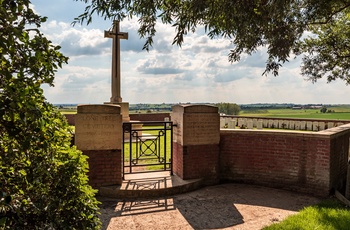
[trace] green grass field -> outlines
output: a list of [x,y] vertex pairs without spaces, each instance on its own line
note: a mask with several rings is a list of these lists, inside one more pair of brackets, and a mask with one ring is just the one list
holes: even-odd
[[[129,165],[130,159],[130,148],[132,151],[132,157],[135,161],[137,151],[144,151],[145,155],[151,155],[149,156],[145,156],[138,160],[139,164],[160,164],[158,160],[153,158],[156,157],[151,153],[154,149],[154,143],[153,145],[150,139],[145,145],[140,146],[140,145],[137,146],[135,142],[130,143],[128,142],[124,145],[125,163],[127,165]],[[157,144],[157,148],[160,147],[156,151],[160,157],[164,157],[165,151],[167,155],[166,158],[169,163],[171,148],[171,134],[170,130],[166,130],[166,136],[167,140],[166,142],[166,146],[164,146],[164,136],[160,135],[160,140]],[[158,136],[158,130],[149,130],[152,129],[161,129],[164,127],[158,126],[154,126],[150,127],[144,126],[142,136],[149,135]],[[146,169],[147,171],[162,170],[164,169],[163,163],[162,165],[155,165],[147,166]],[[151,148],[147,148],[147,144]]]
[[241,111],[240,116],[246,116],[263,117],[286,118],[301,118],[316,119],[339,120],[350,120],[350,106],[337,106],[333,107],[328,107],[328,109],[334,111],[330,113],[321,113],[319,109],[272,109],[262,110],[264,109],[256,110],[245,110]]

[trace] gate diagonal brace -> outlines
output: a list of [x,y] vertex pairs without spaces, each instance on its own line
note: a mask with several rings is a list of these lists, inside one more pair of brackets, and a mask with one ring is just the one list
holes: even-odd
[[[133,127],[134,122],[123,122],[123,147],[122,151],[123,157],[123,179],[125,174],[129,174],[147,172],[170,171],[172,176],[172,155],[173,123],[169,121],[162,122],[158,121],[146,122],[137,122],[139,126]],[[144,185],[141,187],[151,189],[154,185]],[[170,159],[168,163],[166,159]],[[146,133],[148,131],[151,133]],[[135,168],[135,171],[132,169]],[[142,127],[142,129],[138,127]]]
[[[143,156],[150,156],[154,155],[158,157],[157,150],[157,141],[158,137],[152,136],[148,136],[144,137],[141,137],[140,140],[140,153],[141,151],[140,157]],[[150,150],[151,153],[148,153],[145,151]],[[143,146],[147,147],[145,148],[147,149],[143,149]]]

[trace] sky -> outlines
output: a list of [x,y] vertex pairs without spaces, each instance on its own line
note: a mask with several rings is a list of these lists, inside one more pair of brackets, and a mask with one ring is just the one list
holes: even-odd
[[[330,104],[350,104],[349,94],[350,86],[346,86],[344,81],[337,81],[328,83],[323,79],[314,84],[306,80],[300,73],[300,58],[294,59],[283,65],[277,77],[271,75],[263,76],[267,55],[264,48],[260,49],[253,56],[243,55],[240,62],[232,63],[228,61],[228,54],[233,45],[227,39],[216,39],[212,40],[204,33],[204,29],[200,28],[194,33],[188,33],[181,48],[171,44],[176,33],[172,26],[158,23],[156,35],[153,46],[149,52],[142,50],[145,40],[140,38],[137,32],[138,27],[137,18],[123,20],[120,24],[120,30],[129,34],[129,40],[121,40],[121,94],[123,101],[131,104],[144,103],[158,104],[163,103],[215,103],[224,102],[241,104],[258,103]],[[100,104],[109,101],[111,96],[111,81],[112,39],[104,37],[104,30],[110,30],[113,21],[105,21],[101,18],[95,17],[90,25],[71,25],[75,17],[83,13],[86,5],[82,1],[64,0],[55,1],[39,0],[32,0],[33,8],[38,14],[48,17],[48,21],[42,26],[41,30],[53,43],[62,47],[60,52],[69,57],[69,63],[58,70],[55,79],[55,87],[43,86],[45,95],[48,101],[54,104]]]

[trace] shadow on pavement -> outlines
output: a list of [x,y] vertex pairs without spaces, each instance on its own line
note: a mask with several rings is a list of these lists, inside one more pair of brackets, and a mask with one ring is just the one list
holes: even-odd
[[[251,185],[239,184],[223,184],[219,185],[207,187],[191,192],[172,196],[164,198],[148,199],[120,200],[104,200],[102,205],[104,224],[103,229],[120,229],[158,229],[166,227],[173,229],[179,228],[184,229],[217,229],[228,228],[239,225],[248,227],[243,229],[252,229],[249,224],[260,222],[265,225],[281,219],[287,214],[279,214],[283,211],[295,212],[300,210],[304,207],[318,203],[320,199],[306,195],[294,193],[287,191]],[[125,221],[130,221],[130,225],[125,224]]]

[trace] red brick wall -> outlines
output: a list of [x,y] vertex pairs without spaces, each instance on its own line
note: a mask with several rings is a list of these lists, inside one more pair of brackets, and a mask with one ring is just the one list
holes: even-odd
[[349,127],[343,133],[339,133],[339,128],[335,128],[317,133],[286,132],[278,131],[226,130],[221,130],[220,151],[220,176],[222,180],[230,180],[263,185],[273,187],[281,188],[323,196],[328,195],[331,189],[336,187],[346,176],[346,165],[348,154]]
[[216,184],[219,180],[219,161],[218,163],[219,145],[195,145],[183,146],[177,143],[173,143],[174,152],[173,156],[174,168],[174,173],[184,179],[197,179],[201,178],[204,179],[204,183],[211,184]]
[[110,185],[121,184],[122,180],[122,173],[121,150],[84,150],[83,154],[88,156],[89,170],[88,174],[89,178],[89,183],[92,187],[97,188]]
[[135,121],[165,121],[163,120],[167,117],[170,118],[170,113],[142,113],[138,114],[129,114],[130,118],[130,120]]
[[75,126],[75,115],[77,114],[64,114],[64,115],[66,118],[69,125]]
[[[334,136],[331,140],[331,144],[330,165],[330,184],[332,188],[339,189],[344,186],[345,188],[345,179],[347,175],[347,170],[349,155],[349,136],[348,131],[344,131],[346,132],[341,132]],[[338,128],[345,127],[343,126],[342,126]]]
[[181,178],[184,178],[184,174],[183,153],[183,149],[182,145],[176,142],[173,142],[173,172],[178,176]]

